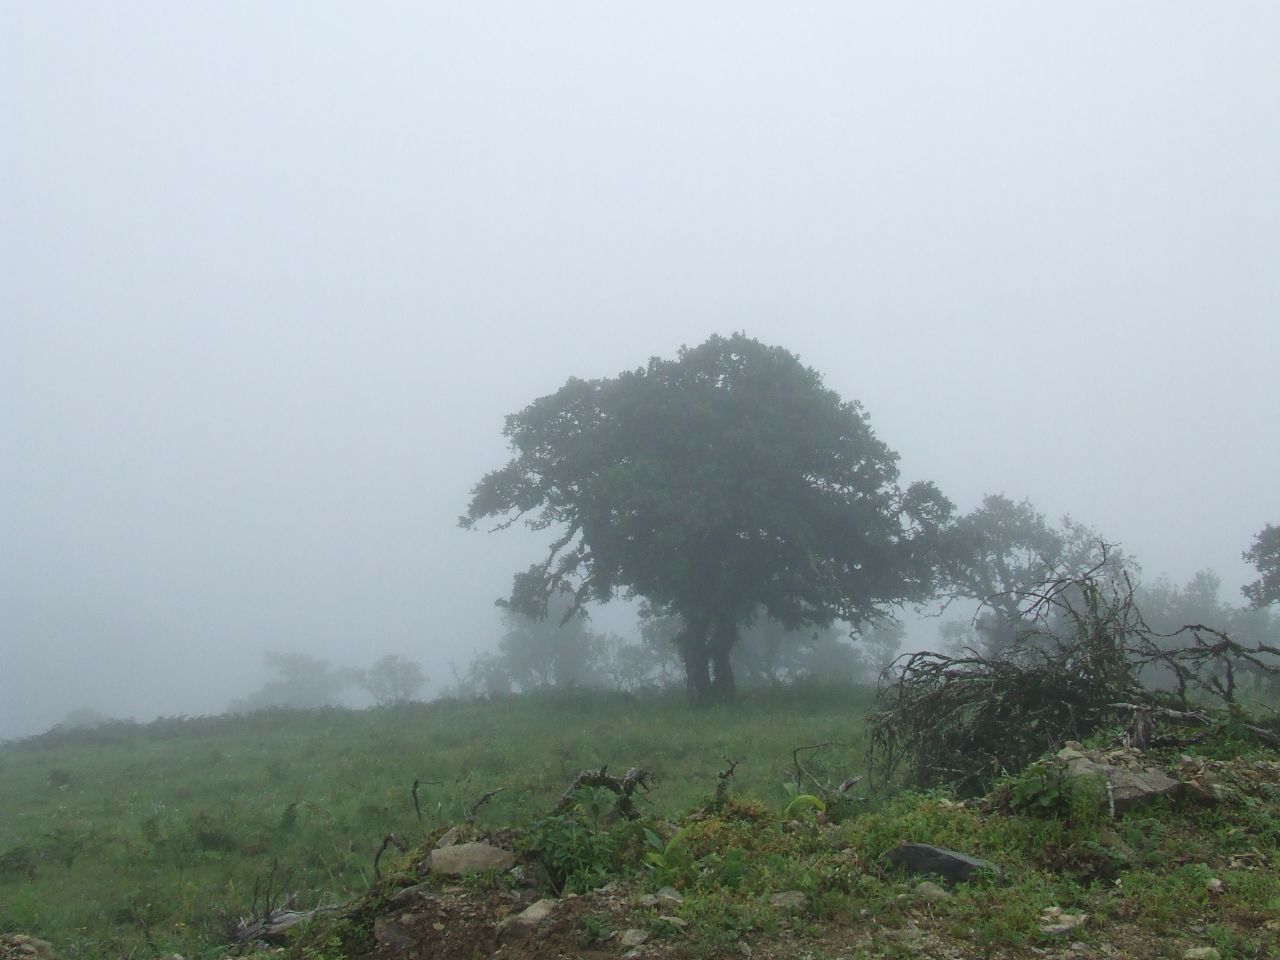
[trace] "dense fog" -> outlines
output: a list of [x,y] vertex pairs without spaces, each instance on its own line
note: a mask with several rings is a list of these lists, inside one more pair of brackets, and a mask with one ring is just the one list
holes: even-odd
[[[502,419],[574,377],[607,377],[735,330],[794,352],[844,398],[863,402],[878,436],[900,454],[903,481],[931,480],[965,513],[994,492],[1085,523],[1140,562],[1144,580],[1182,585],[1212,569],[1228,606],[1255,572],[1240,557],[1263,524],[1278,522],[1280,294],[1279,8],[1268,4],[755,4],[9,4],[0,5],[0,739],[36,733],[79,712],[134,718],[222,712],[272,681],[270,654],[306,654],[342,672],[401,656],[426,672],[422,697],[450,687],[513,629],[493,603],[548,545],[550,532],[460,530],[472,487],[508,457]],[[595,634],[641,642],[632,604],[592,611]],[[939,622],[905,611],[907,642],[933,643]],[[366,681],[343,694],[354,706],[380,699]]]

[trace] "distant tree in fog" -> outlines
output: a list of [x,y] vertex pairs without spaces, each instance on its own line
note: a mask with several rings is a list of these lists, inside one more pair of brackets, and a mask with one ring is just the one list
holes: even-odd
[[336,669],[330,662],[303,653],[267,652],[263,658],[266,665],[275,675],[254,692],[232,703],[230,709],[234,712],[245,712],[273,707],[307,709],[340,704],[343,692],[358,678],[353,671]]
[[591,630],[584,612],[573,608],[572,598],[562,593],[549,599],[546,617],[531,617],[507,606],[501,618],[506,631],[499,640],[497,650],[478,654],[469,665],[466,673],[458,676],[458,692],[465,694],[495,694],[557,688],[597,688],[626,686],[618,679],[613,657],[621,641]]
[[509,607],[537,618],[546,616],[548,599],[568,587],[576,606],[620,595],[641,597],[680,616],[679,649],[690,694],[696,703],[732,698],[735,686],[730,654],[759,610],[788,628],[879,620],[890,606],[931,596],[936,541],[952,507],[931,483],[898,487],[897,455],[875,435],[859,404],[844,401],[791,353],[738,334],[681,350],[676,360],[652,359],[646,367],[603,380],[574,380],[507,419],[505,432],[516,455],[477,484],[462,525],[471,529],[487,516],[557,530],[548,558],[515,577]]
[[548,601],[546,617],[534,617],[510,608],[504,610],[502,618],[506,631],[499,641],[499,659],[517,689],[526,690],[554,687],[600,687],[609,685],[606,663],[608,652],[605,637],[589,629],[589,622],[582,610],[574,610],[571,596],[559,592]]
[[381,658],[368,669],[359,673],[356,682],[380,704],[402,703],[413,700],[428,680],[419,664],[402,656],[391,654]]
[[1280,601],[1280,527],[1267,524],[1255,537],[1252,545],[1243,555],[1243,559],[1253,564],[1261,575],[1258,579],[1242,588],[1242,592],[1254,608],[1260,608]]
[[1103,564],[1097,577],[1120,576],[1125,569],[1136,570],[1136,564],[1115,547],[1106,547],[1097,531],[1068,517],[1056,528],[1027,500],[1016,502],[1004,495],[987,495],[979,508],[956,519],[945,535],[944,560],[940,568],[941,591],[949,600],[966,599],[982,604],[971,625],[972,640],[966,628],[944,623],[944,641],[952,648],[972,645],[974,639],[991,656],[1011,646],[1021,628],[1027,590],[1053,575],[1079,575]]

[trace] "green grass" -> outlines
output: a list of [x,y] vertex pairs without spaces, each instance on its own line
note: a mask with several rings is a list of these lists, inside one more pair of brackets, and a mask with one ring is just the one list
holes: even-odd
[[[1188,946],[1214,946],[1225,959],[1280,955],[1280,785],[1259,774],[1254,792],[1214,805],[1167,801],[1110,818],[1101,785],[1031,768],[982,802],[960,803],[944,793],[906,793],[833,808],[795,800],[793,748],[839,741],[801,759],[833,783],[863,768],[862,718],[870,705],[870,691],[793,689],[753,693],[733,707],[691,712],[679,696],[548,695],[349,712],[279,713],[179,720],[55,734],[0,746],[0,928],[50,939],[62,957],[150,957],[176,952],[192,960],[225,956],[226,921],[249,912],[256,884],[298,892],[301,907],[369,897],[348,919],[319,921],[292,942],[292,957],[339,957],[369,947],[371,918],[394,882],[373,884],[373,853],[390,830],[416,845],[465,818],[480,796],[503,789],[475,812],[476,822],[541,870],[539,894],[587,893],[576,945],[597,943],[609,932],[639,925],[689,958],[736,955],[739,941],[750,939],[758,956],[909,957],[934,949],[909,941],[918,928],[957,956],[1028,956],[1076,941],[1137,958],[1180,956]],[[1005,878],[961,886],[938,902],[916,892],[917,880],[885,868],[880,855],[906,840],[950,847],[1000,863]],[[583,787],[572,810],[551,812],[578,771],[606,763],[619,775],[634,764],[651,768],[659,778],[637,823],[610,817],[611,796]],[[684,903],[630,916],[590,899],[592,887],[616,878],[629,890],[676,886]],[[1047,908],[1090,914],[1091,921],[1063,941],[1040,931]],[[383,873],[414,883],[414,855],[390,852]],[[742,761],[724,803],[712,801],[724,757]],[[421,822],[409,794],[414,779],[441,781],[421,789]],[[803,906],[774,904],[781,891],[802,895]],[[480,877],[470,883],[508,883],[510,878]]]
[[[364,711],[270,712],[238,717],[179,719],[50,734],[0,746],[0,929],[49,939],[64,957],[125,956],[177,952],[188,958],[222,955],[227,921],[248,912],[255,887],[272,873],[307,906],[344,900],[370,888],[375,850],[391,830],[413,842],[440,824],[460,821],[483,793],[503,789],[475,812],[478,827],[525,825],[546,814],[578,771],[606,763],[619,774],[632,764],[648,767],[660,778],[645,809],[661,817],[687,809],[711,792],[724,755],[743,761],[736,770],[735,791],[780,803],[794,747],[829,740],[847,745],[826,750],[826,759],[851,774],[862,768],[861,722],[870,701],[870,691],[805,688],[747,694],[734,706],[691,712],[679,695],[645,697],[599,694],[528,696],[488,701],[444,702]],[[409,789],[415,779],[441,782],[420,788],[422,822],[415,814]]]

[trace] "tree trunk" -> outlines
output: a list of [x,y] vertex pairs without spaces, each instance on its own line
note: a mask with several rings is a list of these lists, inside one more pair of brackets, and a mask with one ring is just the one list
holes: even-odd
[[677,635],[676,644],[684,663],[686,678],[686,684],[691,705],[698,707],[704,706],[710,702],[712,689],[708,648],[707,627],[705,620],[688,618],[681,632]]
[[730,703],[736,698],[736,685],[731,660],[731,652],[740,637],[736,623],[731,620],[720,620],[713,629],[710,639],[710,657],[714,672],[712,693],[715,702]]

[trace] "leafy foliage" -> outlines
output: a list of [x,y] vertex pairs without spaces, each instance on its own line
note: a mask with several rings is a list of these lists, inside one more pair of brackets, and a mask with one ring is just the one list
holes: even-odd
[[341,703],[342,692],[359,678],[354,672],[337,668],[328,661],[304,653],[269,651],[263,657],[265,664],[275,675],[257,690],[231,704],[231,711],[246,712],[275,707],[299,709],[313,709]]
[[529,842],[547,874],[550,884],[557,895],[565,893],[581,893],[607,882],[617,846],[611,833],[578,814],[551,815],[536,823],[530,831]]
[[930,595],[935,542],[950,513],[950,505],[930,483],[899,489],[896,455],[874,435],[859,404],[844,401],[790,353],[738,334],[681,350],[676,360],[651,359],[647,367],[604,380],[574,380],[507,419],[505,432],[516,454],[506,466],[485,476],[475,488],[462,526],[473,527],[486,516],[559,531],[545,560],[516,577],[509,603],[515,609],[540,617],[558,590],[571,589],[576,606],[622,594],[642,597],[681,616],[680,648],[691,693],[699,700],[731,697],[735,688],[729,651],[759,612],[787,626],[875,620],[889,605]]
[[1260,608],[1280,601],[1280,527],[1267,524],[1255,537],[1251,546],[1243,555],[1243,559],[1253,564],[1261,575],[1258,579],[1242,588],[1243,593],[1253,607]]
[[1088,822],[1096,821],[1104,807],[1106,794],[1103,779],[1069,774],[1063,764],[1035,763],[1001,785],[1007,788],[1010,808],[1014,811],[1027,815]]
[[428,679],[419,664],[402,656],[392,654],[382,657],[367,670],[359,674],[358,683],[380,704],[403,703],[414,699]]

